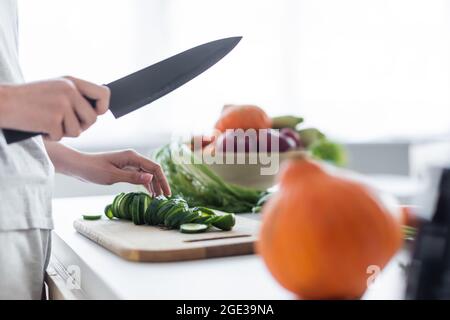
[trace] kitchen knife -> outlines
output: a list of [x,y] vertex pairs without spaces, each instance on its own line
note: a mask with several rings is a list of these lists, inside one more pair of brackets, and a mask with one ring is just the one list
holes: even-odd
[[[196,77],[208,69],[219,61],[225,56],[238,44],[242,37],[231,37],[207,43],[188,50],[118,80],[106,85],[111,90],[110,110],[115,118],[119,118],[142,107],[147,105],[178,88]],[[4,129],[3,132],[7,143],[9,144],[17,142],[42,134],[15,130]],[[86,97],[86,99],[95,107],[95,101]]]

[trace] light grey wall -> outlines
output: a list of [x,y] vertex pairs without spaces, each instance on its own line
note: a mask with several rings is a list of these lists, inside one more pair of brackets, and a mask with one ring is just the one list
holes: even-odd
[[346,148],[348,152],[349,158],[348,168],[355,171],[366,174],[378,174],[399,175],[406,176],[410,174],[410,148],[411,144],[408,142],[397,142],[393,143],[357,143],[347,144]]
[[419,143],[412,145],[410,150],[411,156],[411,174],[418,177],[422,177],[428,174],[430,167],[435,166],[444,166],[442,165],[450,166],[450,138],[448,139],[441,139],[441,140]]

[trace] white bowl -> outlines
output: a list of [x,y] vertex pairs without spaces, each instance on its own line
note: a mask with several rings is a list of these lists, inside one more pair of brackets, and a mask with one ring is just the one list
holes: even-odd
[[[245,153],[228,155],[228,162],[225,154],[221,154],[222,158],[222,163],[205,164],[215,173],[225,181],[229,183],[241,186],[264,190],[268,189],[276,185],[276,178],[283,163],[287,160],[294,157],[305,155],[305,151],[297,150],[280,153]],[[197,156],[201,156],[201,151],[194,152]]]

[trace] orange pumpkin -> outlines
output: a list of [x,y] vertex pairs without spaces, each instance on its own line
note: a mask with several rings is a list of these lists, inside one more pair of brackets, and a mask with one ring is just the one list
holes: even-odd
[[367,281],[371,275],[372,265],[382,269],[401,246],[402,240],[401,226],[382,204],[378,203],[366,188],[359,184],[340,177],[328,174],[318,165],[306,159],[293,159],[286,164],[279,176],[280,189],[263,208],[263,223],[257,247],[272,275],[287,289],[305,299],[346,299],[361,298],[367,287]]
[[245,129],[243,130],[253,129],[257,130],[262,129],[267,129],[271,128],[272,124],[271,118],[267,115],[265,111],[258,107],[253,105],[229,105],[225,106],[219,119],[214,128],[220,131],[220,132],[224,132],[228,129]]

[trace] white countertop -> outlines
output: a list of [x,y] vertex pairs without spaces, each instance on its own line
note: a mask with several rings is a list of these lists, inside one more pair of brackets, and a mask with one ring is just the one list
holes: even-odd
[[[234,299],[291,299],[295,297],[276,283],[266,268],[260,257],[253,255],[171,263],[137,263],[124,260],[77,233],[72,226],[74,220],[80,218],[82,214],[93,214],[102,213],[106,204],[112,202],[113,196],[58,199],[53,201],[55,228],[53,240],[53,259],[65,268],[71,270],[75,265],[80,271],[81,289],[85,297],[89,299],[213,299],[221,300]],[[399,299],[403,298],[404,282],[404,273],[399,264],[407,261],[407,253],[401,252],[388,266],[366,292],[365,299]],[[255,218],[254,214],[245,216]]]

